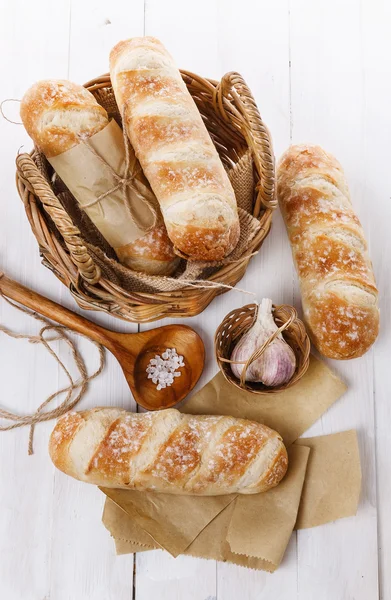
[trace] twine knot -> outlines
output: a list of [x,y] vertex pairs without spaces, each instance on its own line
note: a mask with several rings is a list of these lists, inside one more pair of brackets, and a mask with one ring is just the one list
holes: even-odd
[[[108,190],[101,194],[95,200],[80,206],[84,210],[90,208],[100,203],[109,195],[122,188],[123,196],[123,200],[131,219],[135,226],[146,233],[150,231],[157,225],[159,218],[156,206],[140,192],[137,186],[137,176],[141,171],[141,167],[136,158],[131,152],[130,145],[124,124],[122,129],[123,135],[123,140],[125,151],[125,166],[123,175],[119,175],[109,163],[90,145],[89,141],[80,137],[80,142],[85,145],[92,154],[108,169],[116,184]],[[138,197],[140,202],[146,205],[151,213],[152,217],[151,223],[147,228],[140,220],[138,215],[134,209],[135,203],[130,201],[127,191],[130,187]],[[122,115],[122,123],[125,124],[125,108]]]

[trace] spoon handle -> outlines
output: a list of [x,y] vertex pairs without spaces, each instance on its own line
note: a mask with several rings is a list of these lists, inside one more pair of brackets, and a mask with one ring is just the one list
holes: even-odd
[[10,279],[0,272],[0,291],[7,297],[30,309],[76,332],[86,336],[106,346],[110,346],[112,332],[95,324],[66,308]]

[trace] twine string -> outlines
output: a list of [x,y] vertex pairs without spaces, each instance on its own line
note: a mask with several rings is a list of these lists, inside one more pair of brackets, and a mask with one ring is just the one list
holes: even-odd
[[[225,266],[229,264],[238,264],[246,260],[250,260],[250,259],[258,254],[259,250],[246,254],[236,259],[230,259],[229,256],[221,260],[211,261],[202,261],[199,266],[204,270],[205,268],[212,267],[212,268],[216,267]],[[181,253],[181,251],[174,247],[175,254],[184,259],[189,261],[189,256],[185,254]],[[192,261],[196,263],[199,261]]]
[[[74,342],[66,335],[69,329],[63,326],[55,325],[35,312],[11,301],[0,290],[0,296],[10,305],[17,310],[26,314],[44,324],[37,335],[19,334],[12,331],[0,324],[0,331],[15,339],[25,339],[34,344],[40,343],[51,355],[65,374],[69,384],[61,389],[53,393],[41,403],[33,414],[25,415],[19,415],[0,408],[0,419],[12,422],[6,425],[0,425],[0,431],[5,431],[24,426],[30,426],[28,449],[28,455],[33,454],[33,439],[36,424],[56,418],[61,416],[76,406],[86,392],[89,383],[102,372],[105,362],[104,348],[100,344],[81,334],[98,348],[99,356],[99,367],[89,376],[84,360]],[[80,377],[76,381],[52,347],[49,343],[61,340],[68,345]],[[62,394],[66,394],[64,399],[56,408],[43,412],[44,408]],[[55,332],[52,336],[46,337],[48,332]],[[75,390],[77,394],[73,397]]]
[[256,293],[246,290],[220,282],[216,282],[208,280],[204,280],[200,279],[194,280],[183,278],[178,279],[170,278],[166,278],[174,282],[178,282],[182,283],[183,282],[192,287],[199,289],[208,289],[222,288],[232,290],[250,295],[255,297]]
[[[199,279],[189,279],[185,277],[180,276],[179,278],[165,277],[165,281],[176,283],[178,282],[183,283],[197,289],[220,288],[232,290],[249,295],[256,297],[256,293],[234,286],[220,282],[216,281]],[[259,253],[256,251],[245,255],[237,259],[229,260],[225,259],[222,264],[239,264],[244,261],[249,259]],[[205,264],[202,269],[204,271]],[[210,266],[209,264],[205,266]]]
[[[125,153],[125,164],[123,176],[120,176],[113,168],[90,144],[86,139],[79,138],[82,144],[86,146],[91,153],[108,169],[111,175],[116,182],[114,186],[100,195],[92,201],[80,207],[84,210],[101,203],[105,198],[119,189],[122,189],[124,203],[128,211],[130,217],[135,226],[147,233],[153,229],[157,225],[159,217],[156,208],[153,203],[139,192],[135,183],[137,175],[141,172],[141,168],[139,164],[133,169],[135,161],[131,165],[131,158],[130,145],[125,128],[125,108],[122,116],[123,128],[122,128]],[[136,193],[142,203],[148,207],[152,215],[152,224],[147,228],[139,221],[138,216],[135,212],[134,205],[130,200],[128,193],[129,187]]]
[[[230,259],[228,258],[221,261],[222,266],[228,265],[228,264],[232,265],[237,264],[254,257],[259,253],[258,249],[257,251],[252,252],[241,257],[237,259]],[[219,264],[215,266],[220,266]]]
[[4,99],[0,104],[0,112],[3,118],[10,123],[18,125],[23,125],[23,123],[21,122],[17,122],[10,119],[6,116],[3,110],[3,105],[8,102],[16,102],[21,103],[21,100],[12,98],[6,98],[8,99]]
[[[297,319],[297,313],[293,309],[290,315],[286,322],[282,324],[279,328],[275,330],[271,336],[258,348],[256,349],[246,361],[235,361],[219,356],[219,360],[226,363],[233,364],[244,365],[241,373],[240,380],[240,386],[244,388],[246,379],[246,374],[249,367],[252,363],[262,356],[268,346],[286,329]],[[254,324],[258,314],[259,306],[258,308],[251,326]],[[276,311],[281,307],[276,307]]]

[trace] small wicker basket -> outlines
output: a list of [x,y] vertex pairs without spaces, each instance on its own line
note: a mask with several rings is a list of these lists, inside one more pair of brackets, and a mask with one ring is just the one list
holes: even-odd
[[[261,383],[244,381],[243,385],[240,380],[233,375],[230,365],[230,357],[234,347],[242,336],[250,329],[254,322],[257,314],[257,304],[250,304],[229,312],[216,331],[215,338],[215,354],[218,365],[226,380],[230,382],[237,387],[256,394],[265,394],[279,392],[290,387],[300,380],[307,370],[309,365],[310,341],[302,321],[298,318],[296,310],[289,305],[273,306],[273,316],[276,323],[285,340],[293,350],[296,358],[296,367],[293,377],[286,383],[280,386],[268,387]],[[265,348],[274,339],[274,335],[265,344]]]
[[[186,71],[181,71],[183,79],[198,107],[224,164],[231,167],[237,164],[250,148],[254,167],[254,190],[252,215],[260,220],[260,228],[240,261],[222,266],[208,278],[211,283],[200,288],[189,286],[178,290],[153,293],[127,290],[105,277],[75,224],[54,192],[50,175],[42,167],[43,158],[37,150],[17,157],[17,168],[16,181],[32,230],[38,241],[43,264],[50,269],[70,290],[80,307],[85,309],[106,311],[113,315],[132,322],[149,322],[165,317],[180,317],[193,316],[203,311],[216,295],[222,293],[238,282],[244,274],[253,253],[259,249],[270,229],[273,210],[276,206],[274,157],[269,133],[262,121],[252,95],[241,76],[236,73],[229,73],[219,82],[201,77]],[[113,97],[109,74],[88,82],[85,86],[102,105],[107,96]],[[110,116],[119,119],[118,109],[114,108]],[[225,284],[225,288],[215,283]]]

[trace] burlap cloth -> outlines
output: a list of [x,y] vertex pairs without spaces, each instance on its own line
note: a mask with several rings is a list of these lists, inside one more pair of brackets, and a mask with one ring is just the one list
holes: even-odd
[[[260,222],[251,215],[254,198],[254,168],[250,149],[234,164],[227,171],[237,199],[241,232],[239,241],[233,252],[221,262],[191,261],[181,260],[177,270],[171,277],[153,276],[142,273],[136,272],[120,264],[114,251],[103,237],[58,176],[54,175],[53,170],[41,153],[37,150],[36,155],[37,166],[46,179],[51,182],[52,188],[75,225],[79,230],[93,260],[100,268],[104,277],[111,282],[130,292],[142,292],[151,293],[178,290],[190,285],[197,285],[197,280],[203,280],[209,277],[223,265],[239,261],[247,256],[253,239],[260,229]],[[49,228],[54,231],[58,239],[63,243],[62,239],[50,217],[46,215]],[[117,117],[113,107],[107,106],[107,101],[105,107],[110,116]]]

